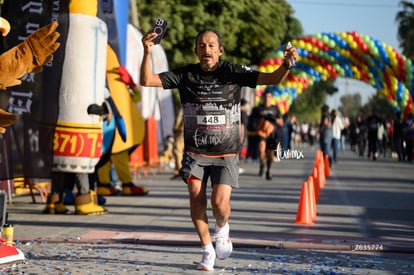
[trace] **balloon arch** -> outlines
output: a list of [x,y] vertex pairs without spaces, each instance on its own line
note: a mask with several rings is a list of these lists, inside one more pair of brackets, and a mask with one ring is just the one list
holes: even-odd
[[[414,67],[410,60],[400,54],[392,47],[371,37],[355,32],[337,32],[333,33],[321,33],[292,40],[292,44],[296,46],[300,58],[286,80],[278,86],[259,86],[256,91],[256,97],[260,97],[264,90],[271,90],[277,104],[283,113],[287,112],[294,99],[309,86],[317,82],[339,77],[356,79],[364,82],[372,86],[382,95],[386,97],[396,112],[401,111],[405,116],[412,112],[412,100],[414,93],[414,82],[413,77]],[[259,71],[266,72],[271,72],[281,65],[284,59],[283,51],[284,45],[273,52],[259,64]]]

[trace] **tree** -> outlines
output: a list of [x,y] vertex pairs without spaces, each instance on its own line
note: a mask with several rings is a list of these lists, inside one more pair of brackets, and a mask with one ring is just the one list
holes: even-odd
[[377,93],[377,94],[373,95],[367,103],[366,105],[369,111],[370,110],[376,109],[379,116],[384,120],[386,119],[391,120],[395,117],[395,112],[392,106],[389,102],[384,96]]
[[396,16],[396,20],[399,24],[398,29],[398,39],[404,55],[412,61],[414,62],[414,3],[404,0],[400,2],[400,6],[402,6],[402,10],[398,12]]
[[[247,65],[257,65],[267,53],[279,47],[283,41],[299,35],[293,31],[301,30],[300,24],[292,15],[293,11],[290,5],[284,0],[277,1],[271,0],[263,0],[259,2],[248,0],[193,0],[167,1],[137,0],[139,19],[139,27],[144,32],[148,31],[157,17],[161,17],[167,20],[169,24],[166,34],[161,43],[164,48],[171,67],[197,62],[194,52],[194,38],[199,31],[206,28],[216,30],[222,34],[225,53],[221,59]],[[288,28],[291,23],[293,28]]]
[[294,101],[290,109],[290,113],[298,118],[299,121],[304,122],[314,122],[319,121],[320,117],[320,109],[323,104],[325,104],[327,94],[333,94],[339,90],[333,85],[334,81],[335,80],[331,79],[330,80],[318,82],[313,85],[309,87],[298,96]]
[[355,118],[359,115],[360,115],[363,109],[362,100],[361,94],[359,93],[355,93],[357,94],[345,95],[340,98],[341,105],[338,109],[341,113],[351,118]]

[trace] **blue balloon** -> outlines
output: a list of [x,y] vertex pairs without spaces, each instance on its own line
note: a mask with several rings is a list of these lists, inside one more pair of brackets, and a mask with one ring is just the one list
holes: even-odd
[[390,66],[390,61],[385,49],[379,40],[375,39],[374,42],[375,46],[377,47],[378,51],[384,62],[385,63],[389,66]]
[[396,95],[397,96],[397,100],[400,104],[402,102],[403,94],[403,86],[401,82],[398,82],[397,87],[398,85]]

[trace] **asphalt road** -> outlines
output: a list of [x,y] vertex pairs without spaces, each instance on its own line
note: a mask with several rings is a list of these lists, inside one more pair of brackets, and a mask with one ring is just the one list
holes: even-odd
[[[332,168],[316,204],[316,217],[311,224],[295,224],[303,183],[307,181],[315,166],[316,151],[302,146],[299,159],[285,159],[273,164],[273,179],[269,181],[258,177],[258,163],[241,161],[241,166],[246,170],[240,177],[240,188],[235,190],[232,197],[231,234],[235,248],[231,258],[216,263],[216,274],[230,273],[235,274],[412,274],[414,254],[414,175],[413,164],[402,163],[390,158],[380,158],[376,161],[360,158],[350,151],[340,152],[339,161]],[[147,187],[151,191],[146,197],[127,197],[121,196],[107,197],[108,214],[95,216],[63,215],[46,215],[41,213],[44,206],[37,195],[37,203],[33,204],[29,195],[14,197],[13,203],[8,206],[9,222],[14,223],[17,246],[26,256],[25,262],[12,267],[5,267],[4,274],[197,274],[194,262],[201,260],[200,247],[189,216],[186,188],[182,180],[169,180],[173,172],[167,167],[160,170],[151,167],[147,175],[141,171],[136,172],[136,182]],[[208,215],[212,221],[211,208]]]

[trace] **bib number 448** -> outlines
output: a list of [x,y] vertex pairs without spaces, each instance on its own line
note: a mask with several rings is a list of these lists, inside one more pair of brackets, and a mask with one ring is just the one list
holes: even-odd
[[200,125],[224,125],[226,124],[225,117],[224,115],[198,115],[197,118],[197,124]]

